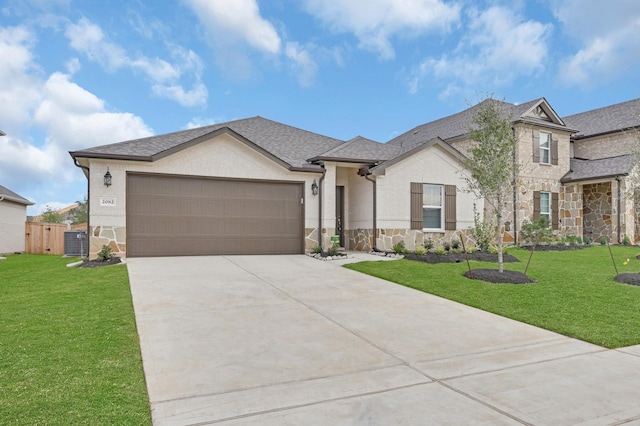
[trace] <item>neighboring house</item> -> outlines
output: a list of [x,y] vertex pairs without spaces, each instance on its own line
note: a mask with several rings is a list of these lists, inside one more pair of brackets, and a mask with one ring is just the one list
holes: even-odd
[[583,214],[583,234],[591,237],[595,241],[603,236],[613,242],[621,242],[626,235],[632,243],[640,240],[640,230],[638,220],[640,213],[639,198],[635,192],[635,188],[640,183],[637,178],[640,149],[640,99],[629,101],[563,118],[568,125],[578,130],[572,137],[572,150],[571,170],[561,181],[568,187],[572,187],[576,194],[582,194]]
[[[94,256],[104,244],[121,256],[156,256],[214,254],[269,254],[300,253],[320,245],[329,248],[331,235],[339,235],[340,245],[352,250],[390,249],[401,240],[409,250],[431,239],[438,245],[453,238],[469,238],[469,230],[474,224],[474,206],[482,213],[484,203],[466,191],[464,162],[471,143],[469,135],[473,116],[482,103],[462,112],[417,127],[385,144],[359,137],[344,141],[312,133],[260,117],[256,117],[71,152],[71,156],[89,179],[89,227],[91,235],[90,256]],[[630,172],[616,160],[571,158],[581,135],[577,122],[561,119],[544,98],[518,105],[502,103],[505,116],[510,116],[519,142],[515,160],[521,165],[505,228],[505,241],[516,242],[523,222],[546,214],[559,235],[586,235],[591,224],[600,222],[583,212],[584,177],[597,186],[604,173],[610,173],[607,179]],[[613,132],[620,134],[620,123]],[[628,156],[625,164],[633,165]],[[612,228],[607,235],[618,232]]]
[[13,253],[21,253],[25,251],[26,213],[26,207],[35,204],[14,192],[0,185],[0,254]]

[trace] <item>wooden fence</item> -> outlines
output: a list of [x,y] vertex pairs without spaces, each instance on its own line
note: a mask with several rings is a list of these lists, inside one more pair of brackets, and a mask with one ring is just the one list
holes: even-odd
[[27,222],[26,225],[25,253],[36,254],[45,254],[64,255],[64,234],[68,229],[68,225],[63,224],[32,222]]

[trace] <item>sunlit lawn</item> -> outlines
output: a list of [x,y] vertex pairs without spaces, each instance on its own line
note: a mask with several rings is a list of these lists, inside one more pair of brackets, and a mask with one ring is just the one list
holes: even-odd
[[90,269],[65,267],[75,259],[64,259],[58,256],[14,255],[0,262],[0,424],[9,425],[131,424],[140,425],[150,424],[150,415],[126,267],[122,265]]
[[[468,269],[465,263],[449,263],[431,264],[408,260],[388,262],[364,262],[350,265],[346,267],[426,292],[563,334],[610,348],[614,348],[640,344],[640,287],[617,283],[612,279],[616,275],[607,246],[593,246],[586,249],[557,252],[535,252],[527,275],[538,282],[531,284],[493,284],[465,278],[462,274]],[[613,255],[620,273],[640,272],[640,261],[634,257],[640,253],[640,247],[612,247]],[[529,252],[518,248],[508,251],[520,259],[521,263],[507,263],[505,268],[523,272]],[[481,262],[472,262],[472,268],[497,268],[496,264]],[[622,265],[628,259],[628,265]]]

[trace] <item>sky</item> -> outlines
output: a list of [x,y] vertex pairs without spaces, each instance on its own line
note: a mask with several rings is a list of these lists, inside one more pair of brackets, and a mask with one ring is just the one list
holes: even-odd
[[0,138],[0,184],[36,203],[27,212],[36,215],[47,206],[55,209],[85,198],[87,180],[69,155],[69,151],[260,115],[260,116],[345,141],[360,135],[383,143],[418,125],[458,112],[490,96],[517,104],[544,97],[561,117],[640,97],[640,1],[634,0],[450,0],[0,0],[0,129],[7,134]]

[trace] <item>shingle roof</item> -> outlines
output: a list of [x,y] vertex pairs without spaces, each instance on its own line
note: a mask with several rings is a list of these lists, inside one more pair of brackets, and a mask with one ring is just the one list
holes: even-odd
[[387,160],[394,158],[402,153],[402,149],[399,147],[374,141],[360,136],[359,136],[311,159],[309,161],[322,160],[329,160],[334,159],[344,161],[350,160],[368,162],[375,162]]
[[[551,113],[559,119],[543,97],[528,102],[517,105],[497,100],[487,99],[472,107],[458,113],[418,126],[388,142],[390,144],[403,147],[404,150],[409,150],[425,142],[437,137],[447,141],[466,135],[473,126],[473,118],[480,109],[488,102],[494,101],[501,106],[502,113],[505,118],[511,117],[514,121],[520,121],[526,119],[527,122],[548,126],[553,123],[525,116],[530,110],[543,103],[549,108]],[[563,127],[559,123],[554,127]]]
[[574,139],[578,139],[640,126],[640,98],[633,100],[565,117],[563,119],[567,125],[578,130],[578,133],[573,136]]
[[300,167],[308,164],[307,159],[342,145],[344,141],[314,133],[273,121],[258,116],[224,123],[144,138],[95,147],[73,152],[70,154],[75,157],[127,158],[151,161],[155,157],[167,152],[179,149],[182,145],[189,146],[188,144],[213,132],[228,128],[240,135],[259,147],[293,167]]
[[2,198],[18,203],[26,205],[33,205],[34,203],[16,193],[1,185],[0,186],[0,199]]
[[593,160],[587,160],[572,158],[570,164],[570,170],[561,180],[562,183],[570,183],[572,182],[628,175],[638,162],[637,156],[633,154],[632,154]]

